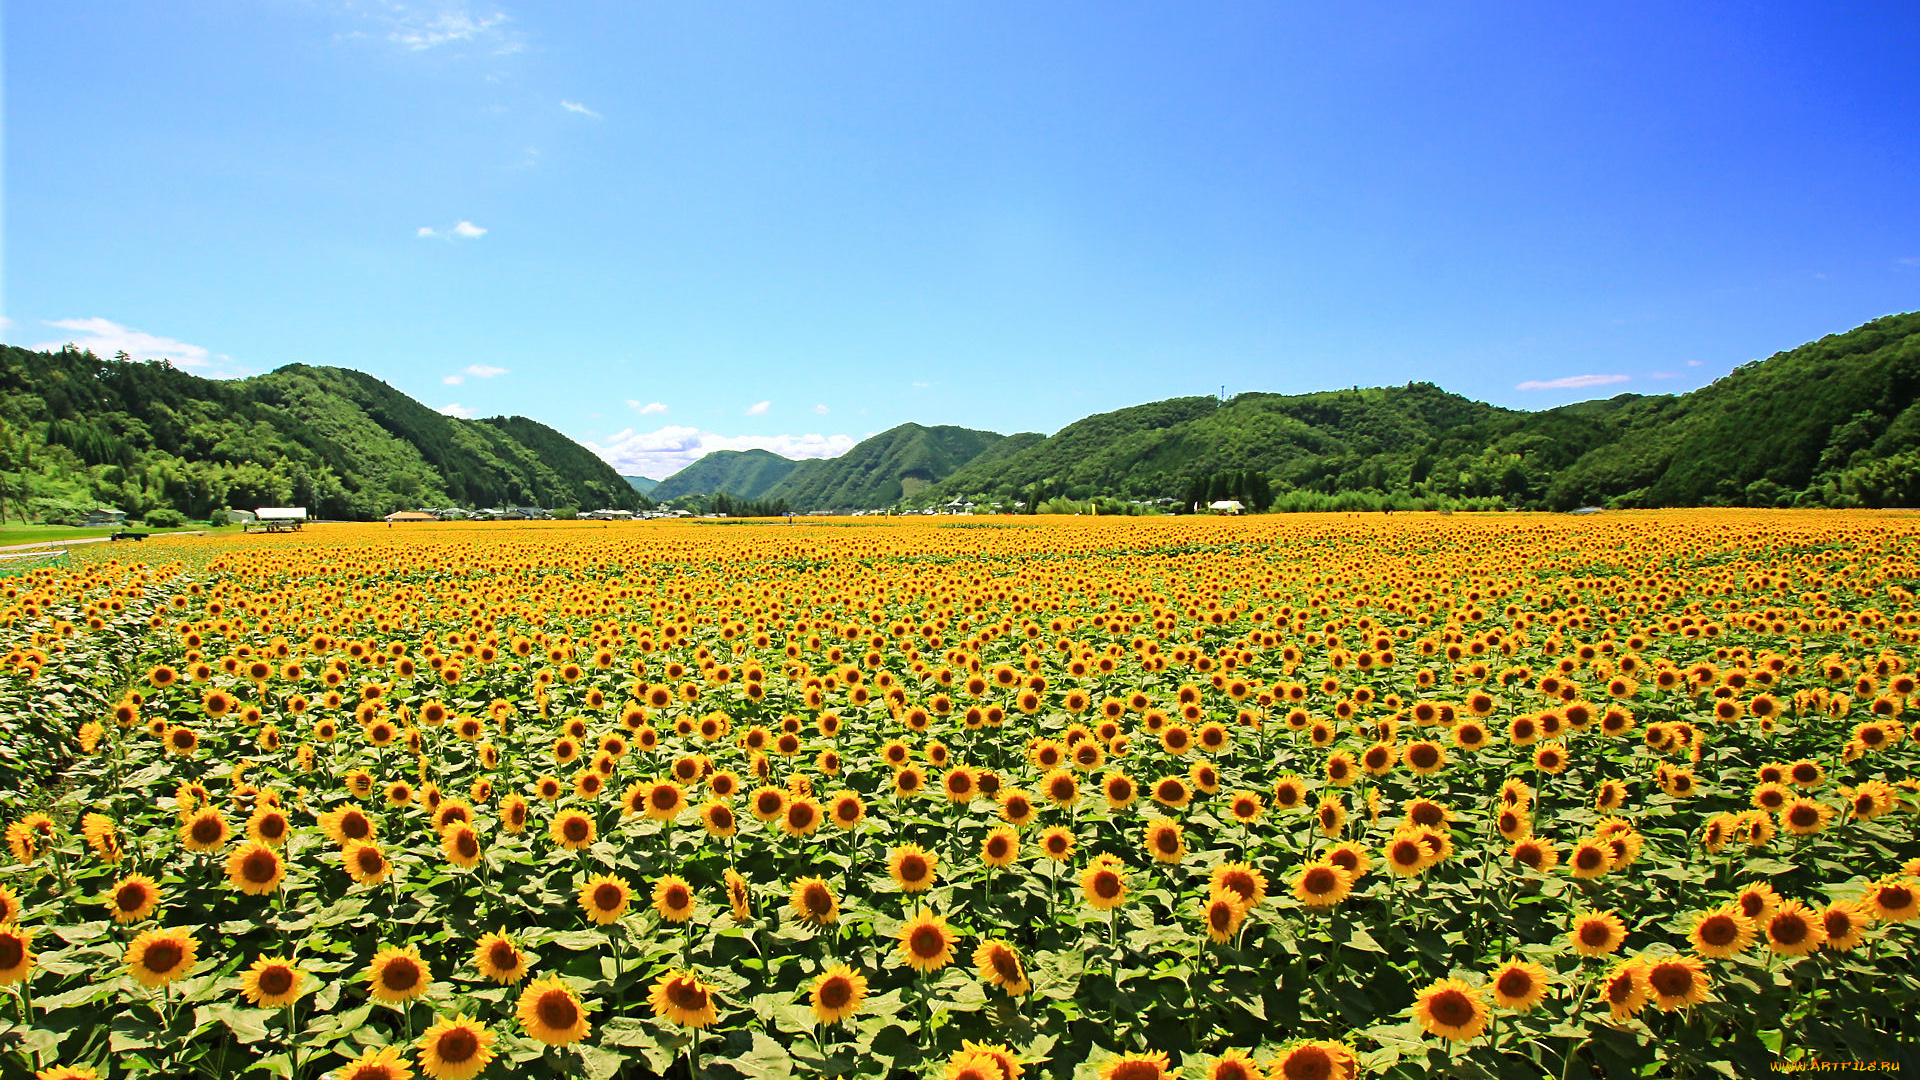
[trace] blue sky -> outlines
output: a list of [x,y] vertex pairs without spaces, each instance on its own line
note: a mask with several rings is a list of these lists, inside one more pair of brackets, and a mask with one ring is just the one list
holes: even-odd
[[760,445],[795,456],[836,453],[901,421],[1048,432],[1091,412],[1218,388],[1288,392],[1423,380],[1499,405],[1536,408],[1598,395],[1687,390],[1747,361],[1920,303],[1920,8],[1908,3],[1542,5],[1533,3],[749,3],[409,0],[182,0],[164,3],[8,3],[4,12],[4,338],[25,346],[74,341],[233,376],[300,361],[358,367],[448,412],[534,416],[593,446],[625,471],[661,477],[708,449]]

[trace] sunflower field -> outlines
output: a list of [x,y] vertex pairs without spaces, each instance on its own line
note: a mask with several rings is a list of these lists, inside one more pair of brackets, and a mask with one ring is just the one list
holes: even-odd
[[1908,711],[1920,698],[1920,515],[1720,510],[1594,515],[1307,515],[1246,518],[459,524],[154,541],[0,579],[0,1077],[272,1077],[391,1080],[491,1077],[942,1077],[946,1080],[1325,1080],[1363,1076],[1741,1076],[1796,1062],[1894,1070],[1920,1037],[1920,775]]

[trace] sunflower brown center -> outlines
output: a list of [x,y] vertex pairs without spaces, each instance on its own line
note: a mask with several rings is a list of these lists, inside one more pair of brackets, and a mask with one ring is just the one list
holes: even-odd
[[194,840],[203,845],[215,843],[219,840],[222,830],[221,825],[217,818],[209,816],[196,819],[192,826],[191,833]]
[[1159,1080],[1161,1072],[1157,1064],[1149,1061],[1128,1060],[1120,1062],[1112,1071],[1112,1080]]
[[1683,964],[1666,963],[1655,966],[1649,973],[1649,981],[1658,994],[1666,998],[1677,998],[1686,996],[1692,989],[1694,984],[1694,977],[1690,969]]
[[709,999],[708,992],[690,979],[676,979],[668,987],[667,994],[670,1000],[678,1007],[689,1012],[701,1012],[707,1007]]
[[831,1010],[837,1010],[843,1008],[852,1000],[853,988],[849,980],[842,976],[832,976],[820,986],[820,1000],[822,1007]]
[[442,1033],[437,1041],[435,1048],[442,1061],[451,1064],[459,1064],[469,1061],[478,1053],[480,1046],[477,1035],[470,1029],[462,1026],[453,1028]]
[[25,959],[25,948],[19,936],[10,932],[0,933],[0,971],[9,971],[20,966]]
[[914,930],[910,936],[909,945],[912,952],[921,959],[930,959],[940,954],[945,944],[945,937],[936,927],[922,926]]
[[1298,1048],[1288,1055],[1282,1064],[1279,1073],[1286,1080],[1327,1080],[1333,1075],[1334,1062],[1323,1048],[1307,1046]]
[[140,910],[147,903],[148,893],[144,884],[136,882],[122,886],[115,894],[115,905],[119,910],[128,912]]
[[357,813],[350,813],[342,818],[340,822],[340,828],[342,835],[350,839],[364,839],[371,835],[371,825],[369,820],[362,815]]
[[1325,895],[1336,890],[1340,879],[1337,872],[1327,867],[1316,867],[1309,870],[1303,878],[1303,887],[1309,892],[1315,895]]
[[1582,925],[1579,932],[1580,941],[1585,945],[1597,948],[1605,945],[1611,939],[1611,929],[1607,924],[1597,921],[1591,921]]
[[255,884],[264,884],[273,880],[279,869],[279,859],[269,851],[257,850],[244,857],[241,866],[241,871],[246,880]]
[[384,869],[385,863],[384,856],[379,852],[371,848],[361,848],[356,851],[356,860],[361,873],[370,875],[380,873]]
[[147,970],[156,974],[164,974],[172,971],[180,965],[184,958],[184,947],[179,943],[168,939],[151,943],[143,955],[142,964]]
[[517,952],[512,945],[506,942],[494,942],[490,948],[488,955],[489,963],[496,969],[503,972],[511,971],[517,968],[519,964],[519,958]]
[[1093,882],[1093,892],[1102,899],[1112,899],[1120,895],[1122,887],[1122,883],[1119,875],[1110,870],[1102,870],[1095,875]]
[[925,878],[930,870],[925,859],[917,855],[908,855],[901,860],[900,867],[900,875],[903,880],[910,882],[916,882]]
[[277,997],[286,993],[293,987],[294,975],[291,969],[280,965],[274,965],[263,969],[260,973],[258,981],[259,990],[265,995]]
[[809,885],[802,896],[806,911],[811,915],[821,917],[832,911],[833,899],[829,891],[822,884]]
[[381,971],[380,980],[385,989],[395,992],[404,992],[412,989],[418,985],[420,980],[419,966],[409,958],[401,957],[390,960]]
[[1471,1022],[1475,1013],[1473,1003],[1462,991],[1447,988],[1431,1000],[1429,1008],[1434,1019],[1443,1025],[1456,1028],[1463,1027]]
[[617,886],[611,883],[603,883],[596,888],[592,897],[594,905],[600,911],[612,911],[620,907],[625,898],[622,890]]
[[1770,926],[1770,935],[1773,940],[1783,945],[1792,946],[1805,942],[1811,931],[1810,925],[1796,912],[1777,917]]
[[586,840],[591,823],[581,817],[570,817],[563,823],[562,830],[563,835],[569,842],[580,843]]
[[1499,992],[1507,998],[1523,998],[1529,995],[1533,989],[1534,979],[1530,974],[1522,970],[1513,969],[1502,973],[1496,984]]

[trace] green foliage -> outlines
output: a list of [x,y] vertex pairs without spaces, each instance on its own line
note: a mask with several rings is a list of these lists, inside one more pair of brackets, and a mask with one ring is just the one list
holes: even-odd
[[167,506],[150,511],[145,517],[145,522],[148,526],[156,528],[178,528],[184,526],[187,520],[184,514]]
[[687,495],[708,495],[718,492],[725,492],[738,498],[757,499],[785,478],[800,463],[762,449],[751,449],[743,451],[714,451],[657,484],[650,495],[657,502],[666,503]]
[[1006,438],[996,433],[949,426],[924,426],[908,422],[871,437],[837,459],[802,461],[784,480],[767,491],[768,498],[783,499],[799,510],[885,508],[927,489]]
[[605,463],[550,428],[519,417],[470,422],[438,414],[368,375],[336,368],[289,365],[264,376],[232,381],[205,380],[163,364],[104,359],[70,347],[51,354],[0,346],[0,514],[58,521],[104,503],[141,518],[162,507],[199,520],[227,506],[305,505],[318,517],[364,519],[423,505],[568,504],[640,508],[646,500]]

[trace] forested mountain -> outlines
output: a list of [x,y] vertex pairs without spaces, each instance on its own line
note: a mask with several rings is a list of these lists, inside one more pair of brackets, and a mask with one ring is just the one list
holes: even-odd
[[71,348],[49,354],[0,345],[0,495],[8,515],[55,516],[107,504],[140,516],[161,508],[199,519],[220,508],[302,504],[321,517],[364,518],[415,506],[530,504],[549,506],[640,508],[645,499],[598,457],[549,427],[522,417],[463,420],[439,414],[368,375],[340,368],[290,365],[254,378],[228,381],[203,379],[161,363],[109,360]]
[[712,451],[685,468],[662,480],[650,495],[657,502],[666,502],[687,495],[705,495],[721,492],[744,499],[757,499],[795,469],[799,462],[762,449],[752,449],[743,451],[724,450]]
[[783,480],[764,493],[767,500],[784,501],[795,510],[871,508],[889,506],[921,492],[1007,439],[1000,434],[951,426],[924,426],[908,422],[866,439],[838,458],[802,460]]
[[1003,500],[1098,496],[1191,498],[1195,482],[1243,471],[1263,477],[1277,506],[1349,508],[1488,500],[1527,507],[1733,505],[1920,505],[1920,312],[1887,317],[1741,367],[1707,387],[1682,395],[1621,396],[1538,412],[1508,410],[1474,402],[1427,384],[1294,395],[1244,393],[1222,403],[1210,398],[1177,398],[1085,418],[1012,454],[974,461],[918,496],[921,504],[962,496]]
[[660,481],[642,476],[623,476],[622,478],[636,491],[644,495],[648,495],[656,489]]

